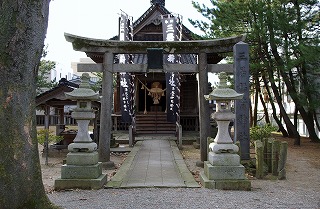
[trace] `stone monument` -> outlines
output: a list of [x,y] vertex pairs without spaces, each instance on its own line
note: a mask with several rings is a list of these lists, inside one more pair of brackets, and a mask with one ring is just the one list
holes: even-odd
[[[237,190],[251,190],[251,183],[245,176],[245,170],[244,166],[240,164],[240,157],[237,153],[240,149],[233,142],[229,133],[229,122],[235,119],[235,114],[231,110],[231,104],[232,100],[238,100],[243,98],[243,94],[239,94],[235,91],[233,89],[227,88],[226,80],[227,74],[223,72],[219,74],[220,83],[218,87],[212,91],[209,95],[205,95],[205,100],[215,100],[217,104],[216,111],[211,116],[216,122],[218,126],[218,132],[214,140],[209,145],[208,161],[204,161],[204,170],[201,174],[201,183],[206,188],[214,189]],[[213,140],[209,136],[208,141]]]
[[101,162],[98,162],[97,144],[92,141],[88,132],[88,127],[90,120],[94,118],[95,116],[94,112],[91,107],[91,101],[95,101],[99,99],[99,94],[90,89],[89,82],[90,76],[84,72],[81,78],[82,81],[78,89],[76,89],[71,92],[65,94],[66,98],[77,101],[77,107],[73,110],[72,117],[77,120],[78,127],[78,131],[73,143],[69,144],[68,149],[69,153],[67,154],[66,163],[61,168],[61,178],[55,180],[55,189],[58,190],[74,188],[87,189],[98,189],[102,187],[107,180],[106,174],[102,174],[102,167]]

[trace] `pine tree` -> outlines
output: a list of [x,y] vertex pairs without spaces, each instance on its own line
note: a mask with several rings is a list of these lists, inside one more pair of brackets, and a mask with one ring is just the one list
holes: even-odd
[[[295,0],[291,1],[281,0],[212,0],[212,5],[210,7],[193,2],[194,7],[208,19],[208,22],[189,20],[193,25],[200,28],[206,34],[203,38],[217,38],[245,33],[247,34],[247,41],[250,46],[250,65],[253,82],[257,85],[263,80],[267,89],[271,87],[272,91],[269,96],[274,95],[280,110],[280,115],[286,125],[287,130],[290,137],[296,138],[295,144],[299,144],[300,137],[297,131],[297,127],[293,125],[283,106],[282,95],[280,83],[283,82],[294,102],[296,107],[307,127],[311,139],[315,141],[320,141],[316,134],[315,124],[319,126],[318,121],[316,116],[320,109],[319,96],[319,43],[319,1],[315,0]],[[287,135],[281,123],[281,121],[275,118],[283,135]],[[273,117],[279,114],[274,112]],[[254,89],[259,91],[259,87]],[[275,106],[272,110],[276,111]]]

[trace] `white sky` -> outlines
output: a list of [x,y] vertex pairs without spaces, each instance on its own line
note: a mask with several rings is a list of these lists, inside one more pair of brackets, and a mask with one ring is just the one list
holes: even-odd
[[[64,37],[64,32],[86,37],[102,39],[108,39],[118,34],[118,18],[121,10],[132,16],[134,21],[138,19],[151,5],[149,0],[114,0],[116,1],[104,0],[52,0],[50,4],[49,22],[45,44],[48,45],[48,56],[44,59],[55,61],[63,71],[71,71],[71,62],[77,62],[81,58],[87,56],[82,52],[77,52],[72,49],[71,43],[67,42]],[[200,13],[192,6],[192,0],[166,0],[165,6],[171,13],[182,15],[183,17],[183,24],[192,31],[199,34],[199,30],[196,29],[189,23],[188,18],[205,20]],[[211,5],[210,0],[194,0],[200,4]]]

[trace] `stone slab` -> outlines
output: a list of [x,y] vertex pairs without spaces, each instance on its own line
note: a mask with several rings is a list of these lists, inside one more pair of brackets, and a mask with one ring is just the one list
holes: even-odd
[[67,156],[66,161],[67,165],[94,165],[98,163],[98,152],[87,153],[85,152],[79,152],[73,153],[75,152],[71,152],[67,154]]
[[236,154],[227,153],[219,154],[213,152],[209,152],[208,157],[208,161],[212,164],[210,165],[219,166],[236,166],[240,165],[240,156]]
[[209,180],[206,176],[203,171],[200,174],[200,181],[203,187],[210,189],[229,190],[233,190],[250,191],[251,189],[251,181],[247,179],[239,180]]
[[94,179],[62,179],[60,178],[55,180],[54,185],[55,190],[75,189],[98,189],[102,188],[107,181],[107,175],[105,174],[101,174],[98,178]]
[[100,162],[95,165],[82,166],[74,165],[68,165],[66,164],[62,165],[61,170],[61,179],[95,179],[99,177],[102,173],[102,167],[101,162]]
[[223,179],[225,180],[246,179],[245,174],[245,169],[243,165],[233,166],[215,166],[211,165],[209,161],[205,161],[204,164],[204,173],[210,181],[211,180],[221,180]]
[[138,141],[132,149],[132,150],[128,155],[126,159],[121,166],[117,172],[111,179],[107,184],[107,187],[110,188],[120,188],[123,182],[127,175],[130,171],[131,165],[133,164],[136,153],[137,154],[141,147],[142,143],[142,141]]
[[215,180],[215,183],[216,189],[225,190],[238,190],[247,191],[251,191],[251,183],[248,179],[245,179],[241,180]]
[[169,140],[169,143],[166,139],[158,139],[156,138],[151,140],[138,141],[135,145],[131,153],[127,157],[125,161],[121,166],[117,173],[111,179],[107,184],[107,187],[114,188],[137,188],[160,187],[158,188],[178,187],[182,188],[187,187],[193,187],[191,188],[201,187],[197,183],[188,169],[176,144],[174,141]]

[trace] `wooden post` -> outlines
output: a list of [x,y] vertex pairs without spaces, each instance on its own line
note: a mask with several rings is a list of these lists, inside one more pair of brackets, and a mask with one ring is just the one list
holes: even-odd
[[46,160],[45,158],[45,165],[48,165],[49,145],[49,124],[50,110],[50,106],[46,104],[45,107],[44,113],[45,113],[44,127],[47,132],[45,132],[45,141],[44,145],[45,143],[44,149],[45,147],[45,154],[46,152],[45,156]]
[[178,147],[181,151],[182,147],[182,127],[177,121],[176,123],[176,127],[177,131],[176,129],[177,135],[177,139]]
[[112,111],[112,107],[113,85],[113,76],[112,72],[113,58],[113,53],[106,52],[104,56],[104,68],[102,82],[102,89],[101,110],[100,123],[99,146],[99,161],[105,163],[112,165],[113,164],[110,160],[110,138],[112,131],[112,119],[111,115]]
[[262,179],[264,175],[264,148],[263,143],[259,140],[257,140],[253,143],[255,143],[255,147],[256,163],[256,178],[258,179]]
[[129,128],[129,147],[133,147],[134,145],[135,138],[134,135],[134,129],[133,125],[130,125]]
[[58,119],[59,122],[57,122],[61,125],[65,124],[64,115],[64,106],[59,106],[58,109],[59,118]]
[[285,166],[287,158],[287,153],[288,143],[286,142],[282,142],[280,146],[279,162],[278,165],[278,179],[281,180],[286,179],[286,171]]
[[200,133],[200,147],[201,161],[203,162],[207,160],[208,151],[207,150],[207,138],[209,137],[210,133],[210,118],[209,103],[206,99],[205,101],[204,95],[208,95],[209,94],[208,83],[207,62],[207,54],[205,53],[200,53],[199,56],[198,70],[199,72],[199,79],[198,83],[199,89],[198,95],[199,105],[199,111]]

